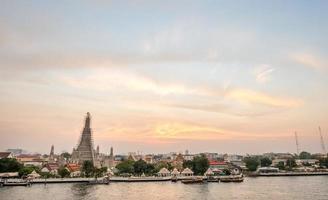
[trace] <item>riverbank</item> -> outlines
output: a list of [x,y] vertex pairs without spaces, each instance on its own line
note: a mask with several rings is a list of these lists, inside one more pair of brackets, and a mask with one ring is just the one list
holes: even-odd
[[276,172],[274,173],[260,173],[250,174],[247,176],[252,177],[258,177],[256,176],[266,177],[283,176],[327,176],[328,174],[328,172],[282,172]]
[[328,176],[308,176],[304,177],[278,177],[270,178],[266,177],[250,178],[246,177],[243,183],[218,183],[196,184],[183,184],[180,182],[174,183],[169,181],[159,182],[145,182],[135,183],[117,182],[106,185],[91,185],[83,183],[51,184],[35,184],[30,187],[6,187],[0,188],[0,200],[28,200],[35,199],[50,200],[54,199],[59,200],[105,200],[109,199],[114,200],[154,200],[152,199],[161,200],[173,199],[177,200],[192,199],[223,200],[242,200],[247,199],[258,200],[267,199],[271,200],[276,199],[286,199],[319,200],[328,199],[328,190],[327,186]]
[[[178,181],[195,178],[200,178],[205,181],[212,182],[231,182],[227,179],[231,178],[232,180],[235,176],[213,176],[209,178],[205,176],[180,176],[174,178],[170,176],[166,177],[121,177],[115,176],[109,178],[105,177],[94,179],[96,178],[60,178],[38,179],[27,180],[19,179],[4,179],[0,181],[0,186],[29,186],[33,184],[53,184],[58,183],[56,184],[67,183],[75,183],[98,184],[108,184],[112,182],[157,182],[174,181]],[[284,173],[271,173],[249,174],[246,176],[250,177],[270,177],[293,176],[328,176],[328,172],[286,172]]]

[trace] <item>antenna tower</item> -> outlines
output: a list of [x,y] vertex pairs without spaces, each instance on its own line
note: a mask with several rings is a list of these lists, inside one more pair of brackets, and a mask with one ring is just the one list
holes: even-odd
[[320,126],[319,127],[319,131],[321,143],[322,152],[325,154],[327,154],[327,152],[325,146],[324,140],[322,134]]

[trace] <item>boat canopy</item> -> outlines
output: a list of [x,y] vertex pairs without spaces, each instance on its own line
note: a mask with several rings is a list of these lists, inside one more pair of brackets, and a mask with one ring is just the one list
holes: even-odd
[[178,168],[174,168],[172,172],[171,171],[171,175],[175,175],[176,176],[180,174],[180,172],[176,169]]
[[209,176],[214,175],[214,173],[209,167],[206,172],[204,174],[205,176]]
[[183,175],[193,175],[194,172],[190,169],[189,168],[185,168],[181,173]]
[[170,171],[166,168],[165,167],[161,169],[158,173],[159,176],[169,176],[170,175]]

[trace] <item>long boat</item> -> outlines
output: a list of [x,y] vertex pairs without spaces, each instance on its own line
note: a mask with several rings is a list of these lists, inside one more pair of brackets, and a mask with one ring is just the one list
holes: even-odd
[[241,173],[240,175],[236,175],[222,176],[220,178],[220,182],[242,182],[244,181],[244,177]]
[[204,182],[203,178],[193,178],[189,179],[185,179],[181,180],[182,183],[187,184],[188,184],[203,183],[204,183]]
[[110,180],[110,182],[156,182],[167,181],[171,181],[171,177],[111,177]]

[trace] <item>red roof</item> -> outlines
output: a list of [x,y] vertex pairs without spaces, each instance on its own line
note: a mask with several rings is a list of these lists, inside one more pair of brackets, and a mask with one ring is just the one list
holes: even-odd
[[70,172],[79,171],[80,171],[80,165],[73,163],[69,163],[71,164],[67,164],[66,166],[69,170]]
[[0,159],[5,158],[6,158],[12,153],[10,152],[0,152]]
[[40,158],[40,154],[21,154],[16,157],[18,158]]
[[226,165],[227,163],[223,161],[217,161],[213,160],[209,162],[209,165]]
[[60,167],[59,166],[57,163],[49,163],[44,166],[50,171],[55,170],[56,170]]

